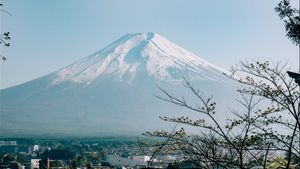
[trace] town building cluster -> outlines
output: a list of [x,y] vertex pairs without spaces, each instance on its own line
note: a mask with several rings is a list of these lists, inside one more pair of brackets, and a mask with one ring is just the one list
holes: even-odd
[[57,169],[70,168],[83,169],[120,168],[124,169],[127,168],[166,168],[178,160],[180,156],[170,155],[160,155],[155,157],[151,157],[151,154],[146,155],[139,152],[139,147],[129,146],[117,146],[113,147],[109,146],[105,148],[101,147],[97,144],[79,144],[70,148],[69,144],[57,146],[52,147],[48,145],[43,145],[35,144],[31,145],[27,144],[18,144],[18,142],[13,140],[7,141],[0,141],[0,169]]

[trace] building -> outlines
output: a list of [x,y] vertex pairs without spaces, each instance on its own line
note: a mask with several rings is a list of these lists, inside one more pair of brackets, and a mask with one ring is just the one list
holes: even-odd
[[132,159],[137,161],[146,163],[146,162],[150,161],[150,158],[152,157],[148,156],[133,156]]
[[15,141],[6,141],[0,140],[0,146],[17,146],[17,142]]
[[31,159],[31,169],[39,169],[39,164],[41,159]]
[[114,154],[110,154],[106,156],[106,162],[107,162],[111,165],[109,166],[120,167],[136,167],[140,168],[148,166],[146,162],[138,161],[133,159],[121,157],[118,155]]
[[39,145],[34,145],[33,147],[33,151],[36,152],[39,150]]

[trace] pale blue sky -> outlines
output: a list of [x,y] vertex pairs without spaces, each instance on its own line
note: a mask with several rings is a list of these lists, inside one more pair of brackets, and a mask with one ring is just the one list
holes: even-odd
[[[4,13],[1,14],[1,32],[8,31],[12,33],[11,47],[7,48],[1,47],[2,52],[9,59],[5,62],[1,61],[1,89],[6,88],[43,76],[101,49],[126,33],[145,32],[155,32],[163,36],[212,63],[227,69],[241,60],[248,59],[278,61],[288,61],[298,64],[298,48],[286,38],[283,23],[273,10],[279,0],[250,0],[246,1],[236,0],[159,0],[53,0],[1,0],[5,5],[4,9],[8,10],[14,16],[9,16]],[[292,1],[298,7],[298,1]]]

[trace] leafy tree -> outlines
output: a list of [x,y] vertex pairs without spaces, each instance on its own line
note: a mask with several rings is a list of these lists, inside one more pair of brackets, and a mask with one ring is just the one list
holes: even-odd
[[275,9],[281,19],[284,20],[285,23],[286,35],[292,42],[298,45],[299,45],[300,41],[300,19],[299,10],[296,10],[298,9],[292,7],[289,1],[290,0],[282,0]]
[[[285,167],[287,164],[287,160],[282,157],[277,157],[275,158],[267,164],[267,168],[270,169],[274,169],[285,168]],[[296,165],[294,164],[290,166],[291,169],[295,169],[296,167]]]
[[80,154],[81,155],[77,155],[71,160],[72,168],[83,167],[84,167],[90,164],[88,161],[88,160],[84,155]]
[[50,149],[52,150],[47,150],[42,154],[42,158],[48,158],[52,160],[69,160],[75,157],[75,154],[69,150],[65,149]]
[[258,136],[253,127],[253,115],[255,106],[260,102],[254,100],[254,95],[250,95],[249,101],[240,90],[243,100],[238,101],[244,106],[245,111],[241,113],[234,112],[237,117],[236,119],[228,120],[228,125],[222,126],[220,121],[217,120],[216,104],[212,98],[206,98],[187,81],[185,81],[185,85],[199,100],[199,104],[191,105],[186,102],[184,98],[180,99],[177,97],[170,94],[166,91],[160,88],[161,90],[166,96],[160,98],[162,99],[196,112],[200,115],[199,119],[194,120],[187,117],[171,118],[165,117],[161,117],[162,120],[178,123],[195,127],[200,128],[203,133],[190,135],[182,128],[175,132],[160,131],[148,132],[145,135],[166,138],[168,142],[165,147],[167,149],[179,152],[184,154],[185,160],[192,161],[204,168],[213,168],[218,166],[224,168],[246,168],[253,167],[259,163],[262,167],[264,164],[264,158],[269,146],[264,139]]
[[[242,78],[238,80],[241,84],[247,85],[240,91],[246,94],[253,94],[262,99],[266,99],[269,104],[264,110],[260,110],[255,121],[254,126],[259,130],[263,132],[267,137],[269,139],[276,143],[272,148],[274,151],[284,151],[287,155],[287,163],[286,167],[288,168],[293,157],[300,158],[300,148],[297,142],[300,138],[300,111],[299,98],[300,96],[297,83],[296,85],[293,80],[289,78],[286,72],[291,69],[285,64],[279,64],[272,66],[267,62],[263,63],[255,62],[257,63],[242,63],[241,68],[235,69],[233,73],[239,72],[247,75],[246,78]],[[277,128],[282,128],[284,132],[280,132]]]
[[[231,119],[227,119],[227,123],[224,127],[217,119],[216,104],[212,98],[206,98],[187,81],[185,83],[186,88],[191,92],[199,99],[199,103],[194,105],[188,104],[184,98],[174,96],[165,90],[160,88],[164,95],[161,99],[186,108],[199,113],[200,118],[195,120],[188,117],[168,118],[170,117],[161,117],[162,120],[191,126],[201,128],[202,133],[198,135],[189,135],[183,128],[175,132],[161,131],[147,132],[146,135],[164,138],[169,141],[167,145],[165,142],[165,148],[171,150],[183,153],[188,160],[193,160],[206,168],[214,168],[214,166],[220,166],[224,168],[250,168],[259,165],[266,169],[268,159],[276,152],[281,152],[287,154],[287,158],[286,169],[291,167],[292,157],[300,159],[300,148],[297,142],[299,139],[300,129],[299,96],[298,86],[294,81],[288,77],[286,70],[288,70],[287,64],[281,64],[271,65],[267,62],[263,63],[257,62],[252,63],[246,62],[241,62],[240,67],[232,68],[232,74],[227,76],[243,85],[238,91],[241,95],[241,99],[237,101],[242,105],[243,109],[232,112],[237,118]],[[207,134],[212,132],[212,136]]]
[[1,163],[5,164],[9,164],[10,162],[14,162],[16,159],[15,155],[11,154],[8,154],[7,153],[3,154],[3,156],[1,158]]
[[[264,168],[272,168],[273,164],[277,167],[291,168],[295,167],[300,168],[300,164],[296,165],[294,164],[300,160],[300,146],[297,142],[300,138],[300,95],[297,84],[285,73],[291,68],[284,64],[280,63],[272,65],[267,62],[262,63],[258,62],[241,62],[240,66],[232,69],[232,75],[226,75],[243,86],[238,90],[242,99],[238,101],[244,109],[233,112],[237,117],[233,119],[227,119],[227,123],[224,127],[216,118],[216,103],[212,101],[212,98],[206,98],[188,82],[186,81],[185,86],[199,99],[199,103],[194,105],[187,103],[185,99],[171,94],[165,90],[160,88],[165,97],[160,97],[161,99],[196,112],[202,116],[198,119],[194,120],[184,116],[177,118],[161,117],[162,120],[191,126],[201,128],[202,133],[198,135],[188,135],[183,128],[175,132],[161,131],[148,132],[144,135],[165,138],[164,144],[165,149],[173,150],[184,154],[186,159],[193,160],[205,168],[214,168],[218,166],[225,168],[249,168],[259,165]],[[299,45],[300,39],[300,20],[299,11],[291,6],[289,0],[282,0],[274,10],[278,13],[281,19],[285,22],[286,35],[294,44]],[[286,155],[286,159],[275,158],[271,164],[267,161],[273,157],[273,153],[281,152]]]
[[53,167],[60,168],[58,167],[63,167],[64,166],[64,162],[61,160],[53,160],[55,161],[51,161],[50,166]]
[[[11,38],[10,37],[10,32],[3,32],[5,33],[1,33],[0,36],[0,43],[1,47],[3,45],[6,47],[10,46],[10,43],[9,42]],[[1,9],[0,10],[1,13],[5,13],[9,15],[11,15],[8,11]],[[6,57],[1,54],[0,55],[0,56],[2,60],[6,60]],[[4,6],[2,5],[4,4],[0,3],[0,7]]]

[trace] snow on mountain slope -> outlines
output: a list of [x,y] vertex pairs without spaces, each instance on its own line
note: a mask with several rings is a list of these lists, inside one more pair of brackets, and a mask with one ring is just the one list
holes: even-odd
[[55,85],[65,81],[71,81],[77,83],[83,83],[88,84],[92,82],[97,78],[105,76],[112,77],[119,80],[130,82],[134,80],[139,73],[146,73],[146,75],[154,78],[157,80],[168,80],[175,81],[182,80],[183,77],[188,78],[195,78],[207,80],[215,80],[222,79],[221,73],[227,71],[202,59],[194,54],[171,42],[165,38],[155,33],[149,32],[151,33],[138,33],[125,35],[108,46],[103,49],[56,72],[56,77],[52,84]]
[[206,61],[155,33],[137,33],[135,34],[127,34],[103,49],[66,67],[42,77],[7,89],[0,90],[0,136],[58,136],[77,135],[86,136],[121,135],[140,134],[145,131],[167,127],[164,121],[159,120],[159,116],[175,117],[190,114],[190,117],[198,118],[196,114],[158,99],[152,95],[159,96],[163,93],[157,89],[156,84],[174,94],[192,101],[196,101],[190,92],[180,83],[183,77],[192,82],[204,94],[213,95],[217,102],[220,110],[226,110],[233,92],[231,85],[222,74],[227,71]]

